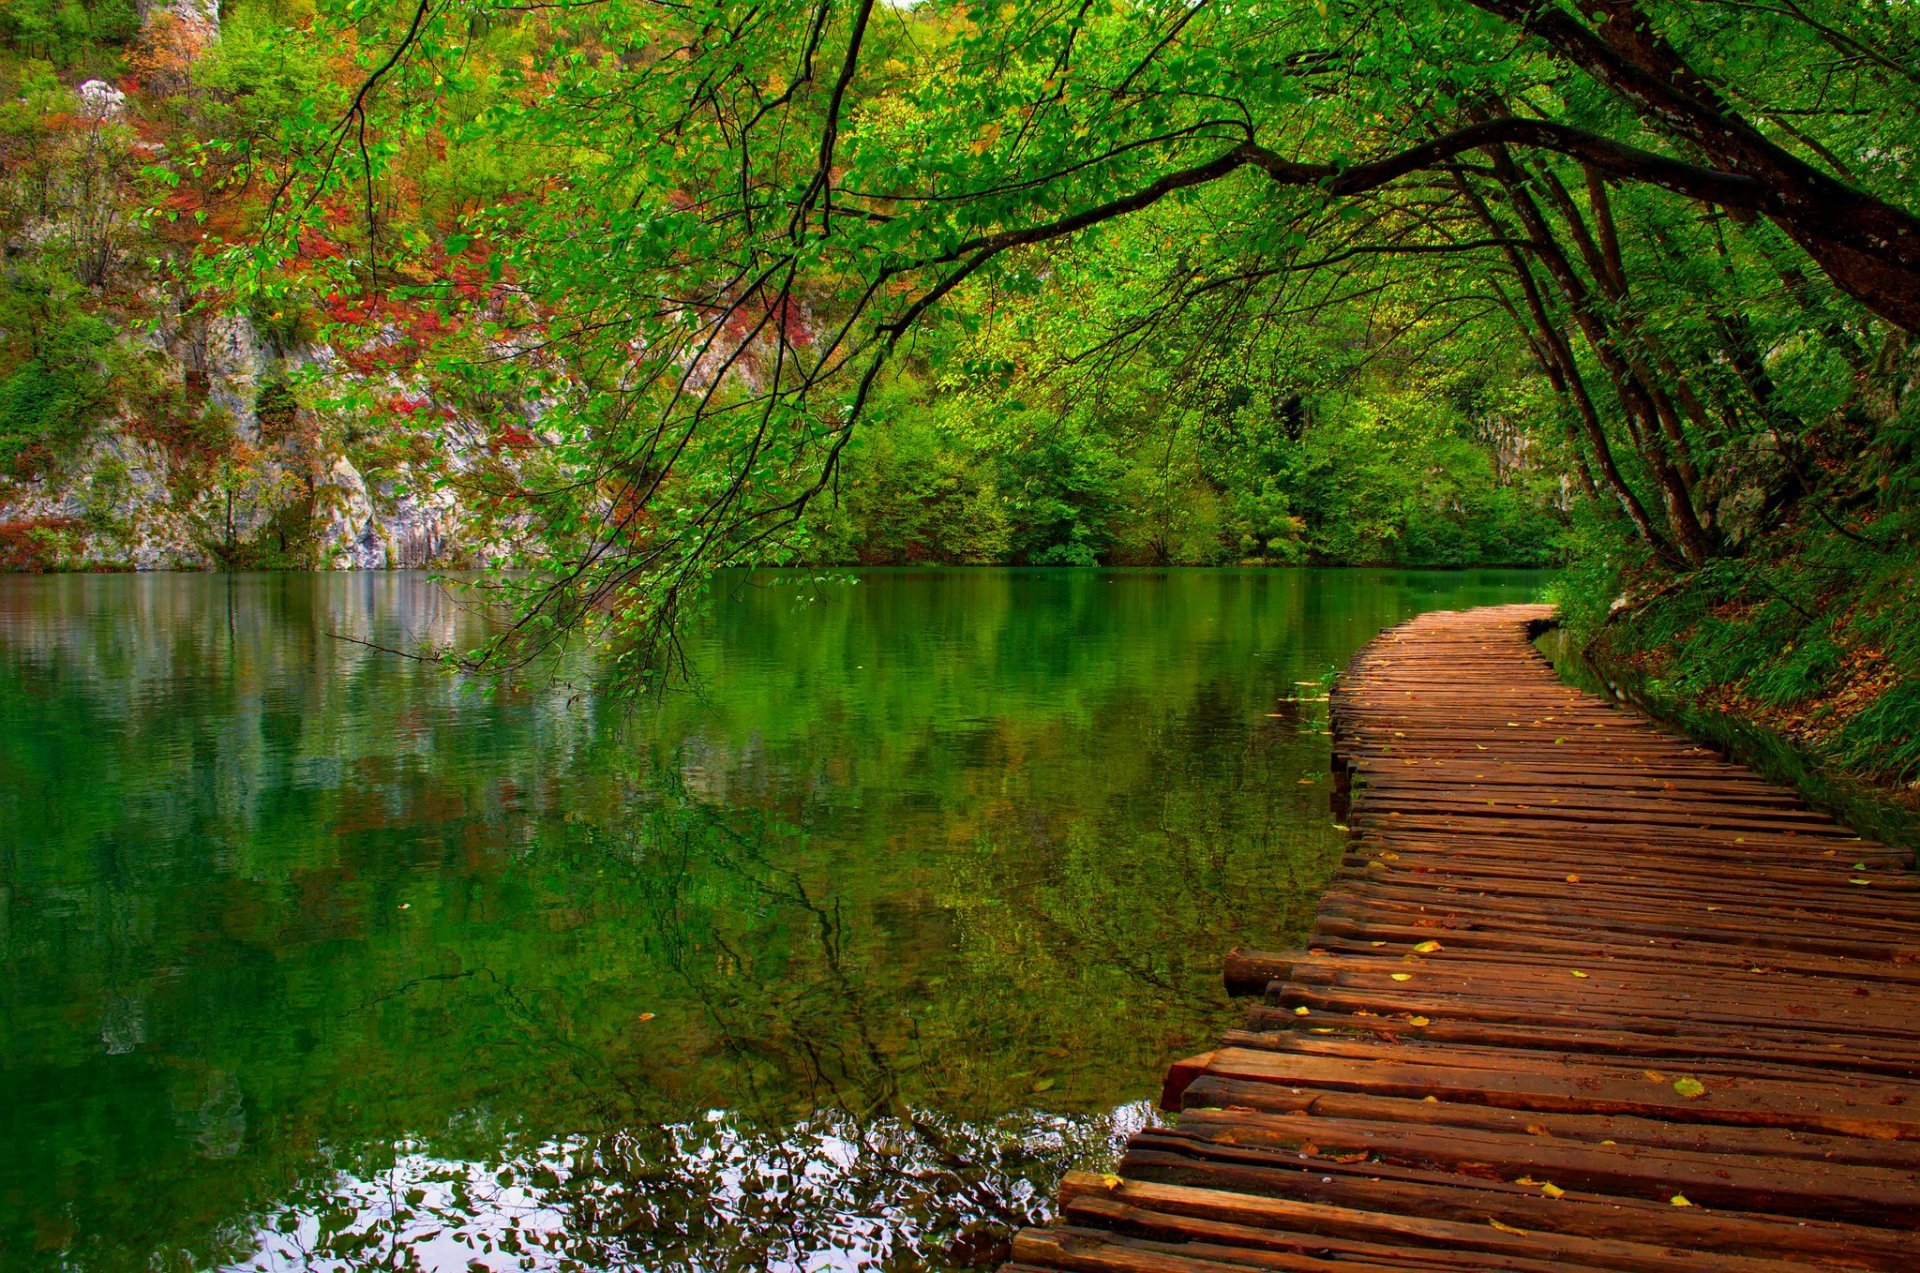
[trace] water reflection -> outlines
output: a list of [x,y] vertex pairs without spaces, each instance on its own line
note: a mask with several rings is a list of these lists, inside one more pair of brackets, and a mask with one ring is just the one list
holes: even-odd
[[250,1269],[442,1268],[609,1269],[922,1269],[932,1265],[993,1266],[1007,1258],[1007,1232],[1044,1214],[1048,1198],[1029,1176],[1057,1160],[1095,1161],[1114,1156],[1127,1136],[1154,1117],[1146,1103],[1136,1101],[1097,1119],[1027,1112],[977,1124],[926,1114],[861,1123],[842,1114],[818,1114],[779,1131],[719,1110],[695,1121],[519,1147],[506,1135],[485,1161],[442,1158],[417,1139],[398,1142],[376,1162],[335,1171],[315,1181],[310,1196],[288,1199],[233,1234],[231,1267]]
[[1302,929],[1338,846],[1326,821],[1324,711],[1313,685],[1377,628],[1424,607],[1528,596],[1531,576],[1088,572],[874,573],[855,586],[736,578],[693,644],[703,690],[632,716],[560,682],[493,695],[356,643],[474,642],[478,619],[420,577],[118,577],[0,580],[0,1079],[0,1264],[24,1267],[944,1268],[988,1263],[1065,1168],[1106,1162],[1170,1056],[1198,1047],[1228,1019],[1216,987],[1218,952],[1237,942],[1280,946]]

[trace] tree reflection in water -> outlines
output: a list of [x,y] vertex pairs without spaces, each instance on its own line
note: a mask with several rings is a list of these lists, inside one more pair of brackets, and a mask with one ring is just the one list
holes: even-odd
[[1290,573],[996,572],[871,575],[811,606],[763,580],[729,593],[695,643],[704,689],[632,716],[563,684],[476,695],[429,668],[333,639],[472,641],[474,621],[421,578],[115,578],[0,580],[0,1078],[0,1265],[32,1269],[373,1268],[954,1268],[990,1264],[1067,1168],[1107,1164],[1170,1057],[1199,1048],[1232,1018],[1218,987],[1218,953],[1236,943],[1279,945],[1301,933],[1340,845],[1328,822],[1323,703],[1276,710],[1383,625],[1421,608],[1527,596],[1531,577]]
[[273,1269],[436,1268],[604,1269],[615,1270],[782,1268],[813,1270],[994,1266],[1006,1258],[1009,1231],[1042,1215],[1062,1161],[1098,1162],[1154,1116],[1143,1101],[1092,1119],[1030,1112],[975,1124],[930,1114],[859,1121],[842,1114],[821,1114],[779,1132],[719,1110],[696,1123],[637,1127],[598,1136],[546,1142],[482,1163],[436,1157],[415,1141],[396,1144],[384,1165],[368,1163],[321,1178],[228,1240],[228,1267]]

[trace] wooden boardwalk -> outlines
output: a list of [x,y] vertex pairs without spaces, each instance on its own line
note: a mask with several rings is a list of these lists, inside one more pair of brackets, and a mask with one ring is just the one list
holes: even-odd
[[1059,1223],[1018,1235],[1011,1270],[1697,1270],[1920,1269],[1920,883],[1903,854],[1862,839],[1740,767],[1558,680],[1528,641],[1546,608],[1513,606],[1423,616],[1385,634],[1356,656],[1333,700],[1337,773],[1351,777],[1350,850],[1303,953],[1231,957],[1228,982],[1265,991],[1246,1029],[1168,1072],[1165,1101],[1178,1120],[1132,1138],[1117,1176],[1072,1175],[1061,1189]]

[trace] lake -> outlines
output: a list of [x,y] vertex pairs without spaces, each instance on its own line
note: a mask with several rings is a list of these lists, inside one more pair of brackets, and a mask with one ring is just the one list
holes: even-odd
[[595,695],[590,670],[496,693],[363,644],[478,643],[484,619],[433,579],[409,574],[4,577],[0,594],[0,1267],[83,1269],[948,1269],[994,1264],[1011,1229],[1045,1213],[1061,1172],[1109,1166],[1127,1132],[1148,1122],[1162,1069],[1237,1021],[1217,982],[1222,951],[1297,942],[1341,848],[1327,813],[1326,675],[1381,628],[1423,610],[1536,598],[1545,576],[1532,572],[981,570],[726,577],[690,641],[693,686],[634,708]]

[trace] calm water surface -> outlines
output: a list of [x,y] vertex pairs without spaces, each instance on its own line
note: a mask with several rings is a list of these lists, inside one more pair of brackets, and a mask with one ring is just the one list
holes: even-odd
[[1234,1020],[1216,981],[1225,948],[1297,941],[1339,848],[1327,816],[1325,711],[1320,678],[1381,627],[1424,609],[1531,598],[1543,580],[1524,573],[983,571],[862,574],[854,584],[735,578],[693,642],[701,692],[629,712],[572,683],[484,696],[436,671],[340,639],[478,641],[481,622],[424,576],[78,577],[0,579],[0,1267],[13,1268],[941,1269],[993,1263],[1009,1229],[1042,1212],[1062,1170],[1103,1167],[1149,1110],[1160,1070]]

